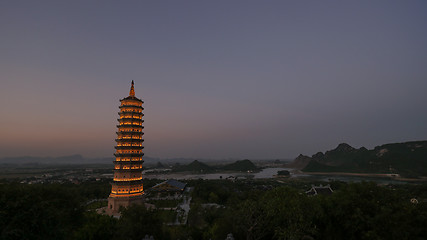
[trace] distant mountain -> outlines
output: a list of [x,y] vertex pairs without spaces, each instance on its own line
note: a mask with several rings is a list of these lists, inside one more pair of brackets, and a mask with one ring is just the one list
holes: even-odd
[[185,171],[202,173],[212,172],[214,169],[204,163],[197,161],[199,160],[194,160],[194,161],[187,165],[183,165],[177,164],[172,168],[172,171],[179,172],[183,172]]
[[345,143],[339,144],[337,148],[324,153],[320,152],[315,154],[310,158],[310,157],[300,155],[292,164],[303,166],[302,162],[309,161],[301,171],[310,172],[351,172],[374,173],[396,173],[405,176],[427,176],[427,141],[413,141],[415,142],[395,143],[378,146],[371,150],[364,148],[356,149]]
[[210,166],[204,163],[197,160],[195,160],[192,162],[186,165],[176,164],[175,165],[172,169],[172,171],[179,172],[188,172],[207,173],[224,170],[229,171],[255,171],[259,169],[249,160],[245,159],[246,160],[239,160],[233,163],[221,166],[218,165],[214,166]]
[[311,157],[310,157],[300,154],[293,162],[285,164],[286,167],[292,168],[301,169],[305,168],[310,161],[311,161]]
[[160,169],[165,168],[165,167],[161,162],[157,162],[156,166],[155,167],[155,168]]
[[230,164],[221,167],[222,170],[239,171],[254,171],[258,169],[250,160],[246,159],[244,160],[240,160]]

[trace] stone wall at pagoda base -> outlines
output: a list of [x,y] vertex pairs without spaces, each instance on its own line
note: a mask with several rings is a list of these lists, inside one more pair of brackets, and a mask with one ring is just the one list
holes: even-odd
[[144,196],[138,196],[134,197],[119,197],[121,198],[113,197],[109,197],[108,200],[108,205],[106,211],[107,214],[109,215],[113,215],[118,214],[121,207],[126,208],[133,205],[142,204],[144,203]]

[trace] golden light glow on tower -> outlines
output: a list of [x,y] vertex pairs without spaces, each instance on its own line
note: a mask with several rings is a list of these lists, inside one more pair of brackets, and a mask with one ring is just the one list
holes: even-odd
[[135,97],[134,85],[134,81],[132,79],[131,87],[130,91],[129,96],[134,97]]
[[120,207],[127,207],[133,204],[137,204],[142,203],[144,194],[142,178],[142,172],[143,140],[143,113],[142,100],[135,97],[134,84],[132,80],[129,96],[120,100],[121,103],[117,128],[118,128],[116,142],[117,142],[115,155],[114,168],[114,176],[112,184],[112,189],[108,201],[108,206],[107,213],[111,214],[119,212]]

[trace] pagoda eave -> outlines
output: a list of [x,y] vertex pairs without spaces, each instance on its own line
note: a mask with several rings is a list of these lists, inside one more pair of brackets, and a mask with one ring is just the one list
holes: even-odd
[[122,111],[124,112],[119,112],[118,115],[120,116],[129,114],[138,115],[143,117],[145,115],[141,112],[137,111]]
[[121,181],[117,181],[113,180],[113,182],[110,183],[116,185],[120,186],[124,186],[131,185],[131,186],[140,184],[144,183],[143,182],[142,178],[141,180],[137,180]]
[[143,110],[145,109],[141,106],[129,105],[123,105],[119,106],[120,110],[122,108],[137,108]]
[[120,132],[116,132],[116,134],[138,134],[142,135],[145,134],[141,131],[118,131]]
[[119,131],[121,132],[116,132],[117,135],[121,134],[125,134],[129,135],[127,134],[138,135],[144,135],[144,132],[140,131],[142,132],[138,132],[132,131],[127,132]]
[[129,96],[127,97],[126,97],[122,99],[120,99],[120,101],[127,100],[136,100],[140,102],[144,103],[142,100],[134,96]]
[[116,142],[121,142],[125,143],[130,142],[137,142],[142,141],[143,143],[144,139],[140,138],[132,138],[130,139],[115,139]]
[[117,119],[117,121],[122,122],[134,122],[143,123],[144,121],[143,119],[137,118],[127,117],[123,117],[125,118],[121,118]]
[[136,125],[132,124],[124,124],[120,125],[116,125],[120,132],[120,128],[130,127],[139,129],[143,129],[144,127],[145,126],[134,124]]
[[137,172],[141,172],[145,169],[141,168],[138,168],[140,169],[114,169],[114,172],[122,173],[123,172],[133,172],[131,173]]

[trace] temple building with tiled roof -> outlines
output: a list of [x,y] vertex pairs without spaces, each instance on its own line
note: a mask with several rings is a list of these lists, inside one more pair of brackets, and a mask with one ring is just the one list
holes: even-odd
[[166,181],[165,181],[154,186],[150,189],[151,191],[168,192],[180,192],[184,191],[185,187],[186,187],[186,183],[180,182],[176,180],[170,179]]
[[320,186],[316,186],[312,185],[312,188],[310,190],[306,191],[306,193],[308,196],[323,195],[329,195],[333,193],[333,191],[330,186],[329,184],[324,186],[321,184]]

